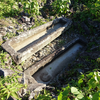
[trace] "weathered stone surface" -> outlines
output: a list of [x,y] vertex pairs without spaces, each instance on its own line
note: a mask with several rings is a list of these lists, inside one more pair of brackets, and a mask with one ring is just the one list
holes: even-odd
[[[0,76],[3,76],[4,77],[13,75],[15,72],[9,69],[0,68]],[[18,79],[19,82],[23,84],[24,82],[24,75],[20,70],[19,72],[21,73],[17,74],[20,76]],[[19,71],[17,70],[16,70],[17,72]]]
[[3,41],[2,37],[3,37],[0,33],[0,45],[1,45]]
[[46,87],[46,85],[42,83],[33,83],[35,84],[30,84],[27,89],[27,90],[34,91],[32,90],[36,91],[40,91],[44,88],[42,87]]
[[5,76],[3,77],[9,76],[15,73],[11,70],[10,69],[6,69],[0,68],[0,76]]
[[52,53],[46,57],[45,57],[40,61],[35,64],[27,69],[24,73],[27,75],[32,75],[40,68],[44,66],[48,63],[55,59],[63,53],[69,48],[78,42],[84,44],[82,45],[86,45],[87,41],[83,38],[81,37],[77,37],[79,38],[76,38],[64,46],[57,50],[56,50]]
[[[86,46],[87,42],[84,38],[80,37],[76,38],[59,49],[54,51],[53,53],[44,58],[40,61],[35,64],[27,69],[24,73],[24,83],[27,84],[28,84],[28,89],[32,91],[32,90],[36,90],[40,87],[39,86],[38,84],[41,83],[43,82],[39,82],[35,79],[34,75],[37,71],[38,70],[41,68],[42,68],[46,65],[51,62],[52,64],[53,60],[54,60],[64,53],[64,52],[68,50],[73,46],[78,43],[83,44],[81,45]],[[45,82],[42,84],[47,85],[45,84],[44,83],[45,83],[49,84],[47,83],[49,80],[49,83],[52,78],[52,76],[48,76],[48,73],[45,73],[43,76],[42,73],[40,79],[44,81]],[[56,73],[53,73],[54,76]]]
[[3,48],[8,52],[9,52],[13,59],[17,64],[22,63],[20,62],[24,61],[32,55],[41,49],[49,43],[59,36],[68,29],[69,29],[70,26],[72,22],[71,20],[63,17],[62,18],[58,18],[53,21],[51,21],[45,24],[40,26],[28,31],[24,32],[20,35],[13,38],[8,41],[7,41],[3,44],[2,45]]

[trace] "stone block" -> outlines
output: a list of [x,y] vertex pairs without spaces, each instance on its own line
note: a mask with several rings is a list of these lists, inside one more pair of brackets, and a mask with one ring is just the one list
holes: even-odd
[[58,37],[68,29],[69,29],[69,28],[71,25],[72,21],[69,19],[63,17],[59,17],[61,18],[58,18],[45,24],[40,26],[28,31],[24,32],[18,36],[14,37],[11,39],[7,41],[3,44],[2,45],[3,49],[5,49],[12,57],[14,61],[18,64],[19,64],[23,61],[24,61],[32,55],[36,53],[36,52],[40,50],[49,43]]
[[28,84],[29,88],[28,86],[29,91],[31,88],[31,84],[34,85],[34,91],[36,87],[37,88],[38,88],[38,84],[43,83],[41,84],[48,85],[46,84],[50,83],[51,80],[65,68],[63,67],[67,67],[68,65],[69,64],[74,60],[78,53],[80,51],[84,50],[84,46],[85,48],[87,44],[87,41],[82,37],[78,37],[74,39],[65,45],[60,48],[56,50],[52,53],[49,55],[45,57],[40,61],[36,63],[27,69],[24,73],[24,81],[25,79],[24,83],[27,84]]

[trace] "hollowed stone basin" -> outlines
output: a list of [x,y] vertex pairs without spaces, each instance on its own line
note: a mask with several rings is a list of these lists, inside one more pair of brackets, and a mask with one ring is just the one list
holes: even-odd
[[27,84],[31,83],[33,87],[34,84],[46,84],[50,83],[51,80],[66,67],[67,69],[68,64],[69,64],[74,60],[78,53],[78,52],[83,50],[87,43],[87,42],[83,37],[80,37],[76,38],[60,48],[61,49],[56,50],[51,54],[46,57],[45,57],[40,61],[30,67],[24,72],[25,78],[25,83]]
[[58,18],[45,24],[40,26],[28,31],[24,32],[20,35],[13,38],[7,41],[3,44],[2,45],[3,48],[9,53],[10,53],[10,54],[15,62],[18,64],[22,62],[23,61],[24,61],[32,55],[41,49],[49,43],[55,39],[59,36],[69,28],[72,22],[71,20],[63,17],[59,17],[61,18]]

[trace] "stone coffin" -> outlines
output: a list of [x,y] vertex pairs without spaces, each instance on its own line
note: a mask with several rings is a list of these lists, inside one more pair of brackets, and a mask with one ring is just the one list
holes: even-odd
[[72,22],[71,20],[63,17],[59,17],[61,18],[58,18],[45,24],[40,26],[28,31],[22,33],[21,35],[14,37],[11,39],[7,41],[3,44],[2,45],[3,49],[5,49],[12,57],[14,61],[18,64],[19,64],[23,61],[24,61],[32,55],[34,54],[45,46],[52,41],[58,37],[70,27]]
[[[30,91],[30,86],[32,90],[36,90],[38,88],[38,84],[42,86],[47,84],[51,82],[50,81],[66,67],[74,60],[78,53],[80,51],[84,50],[85,45],[86,47],[87,42],[83,37],[79,37],[77,38],[76,38],[60,48],[61,49],[56,50],[52,53],[46,57],[45,57],[40,61],[28,68],[24,73],[24,81],[27,85],[28,83],[28,88]],[[37,87],[35,87],[36,85],[37,83]]]

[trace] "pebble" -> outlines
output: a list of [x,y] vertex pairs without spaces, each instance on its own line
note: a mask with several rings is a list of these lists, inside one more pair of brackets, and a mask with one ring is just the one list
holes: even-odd
[[12,26],[7,27],[10,29],[11,29],[15,28]]
[[22,28],[25,30],[27,30],[27,27],[25,26]]
[[12,33],[12,30],[11,29],[7,29],[7,31],[5,32]]
[[37,57],[36,56],[32,56],[32,59],[36,61],[37,59]]
[[30,22],[26,22],[27,25],[31,25],[31,23]]
[[23,16],[23,17],[25,21],[26,22],[30,22],[30,18],[26,17],[28,16]]
[[50,16],[50,20],[53,20],[54,18],[54,16]]
[[23,28],[25,25],[26,27],[26,23],[22,23]]
[[85,72],[83,71],[85,70],[78,69],[77,70],[80,74]]
[[3,28],[6,32],[7,28],[7,27],[3,27]]
[[6,37],[3,37],[3,38],[6,42],[8,39],[7,35]]
[[29,28],[33,27],[31,26],[33,25],[28,25]]
[[19,25],[16,24],[14,27],[17,29],[19,29]]
[[41,16],[37,16],[38,19],[45,19]]
[[0,45],[3,40],[2,37],[3,37],[0,33]]
[[36,94],[32,91],[29,96],[28,100],[32,100]]
[[0,31],[0,35],[1,33],[4,37],[7,33],[6,31]]

